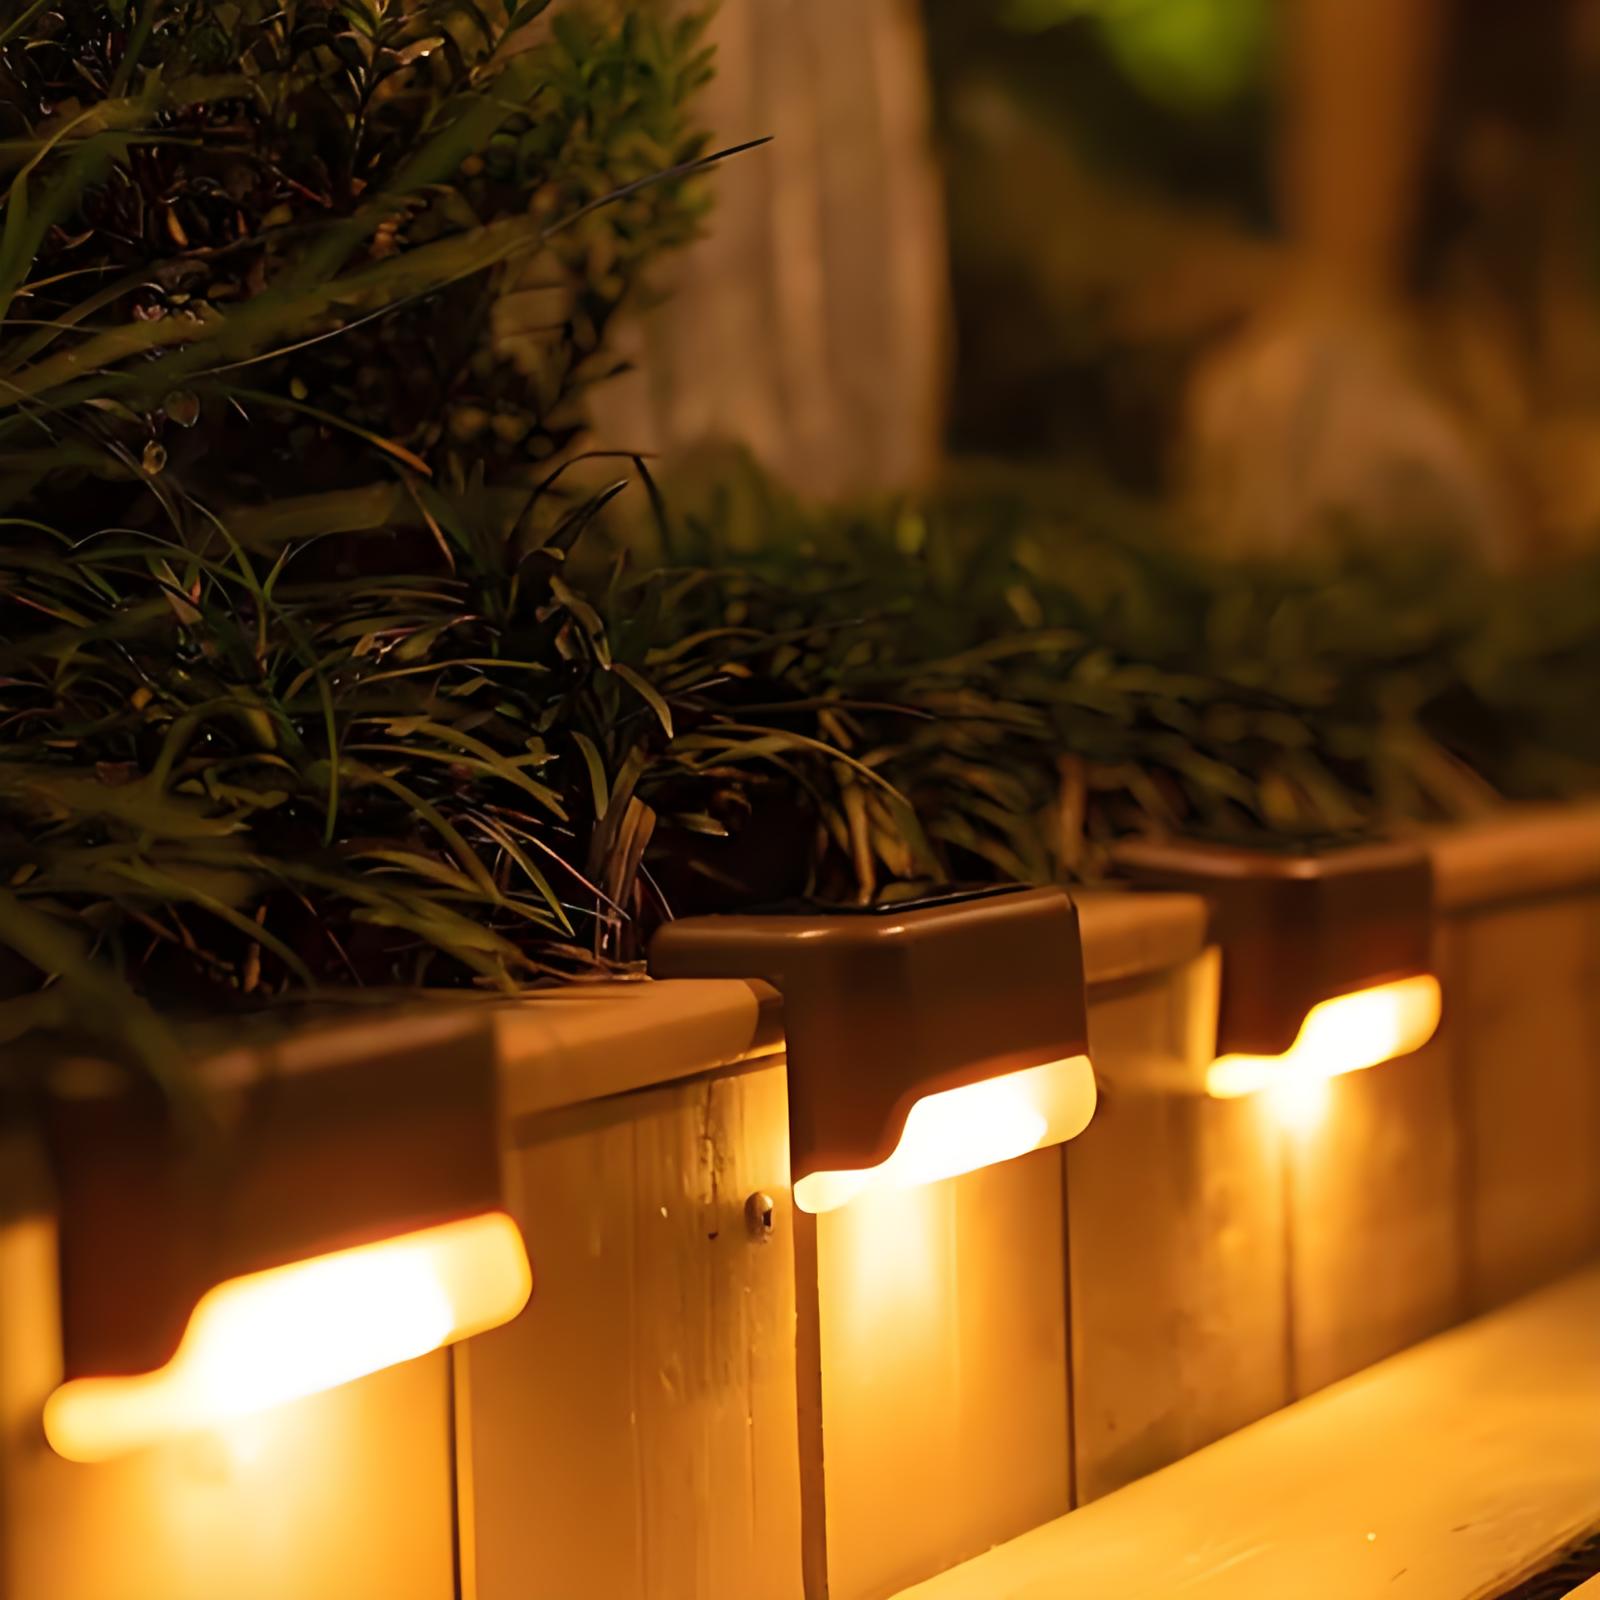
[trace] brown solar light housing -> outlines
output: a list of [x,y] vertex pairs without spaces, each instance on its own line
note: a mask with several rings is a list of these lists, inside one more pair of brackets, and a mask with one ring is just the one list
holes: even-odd
[[1431,970],[1432,873],[1429,855],[1417,844],[1398,841],[1368,843],[1303,854],[1283,854],[1187,840],[1134,840],[1117,846],[1112,855],[1118,873],[1140,887],[1204,895],[1210,905],[1211,936],[1223,954],[1216,1053],[1278,1056],[1290,1049],[1311,1007],[1327,999]]
[[651,944],[649,966],[654,977],[761,979],[781,991],[788,1066],[792,1177],[873,1167],[893,1154],[913,1105],[927,1095],[1087,1054],[1087,1023],[1082,954],[1076,908],[1063,889],[982,892],[895,905],[685,918],[662,927]]
[[493,1039],[481,1021],[441,1017],[388,1020],[371,1050],[348,1050],[336,1031],[283,1050],[241,1050],[203,1064],[175,1102],[107,1071],[67,1073],[68,1086],[49,1099],[44,1126],[56,1191],[63,1378],[128,1376],[162,1367],[175,1355],[192,1310],[206,1290],[228,1279],[499,1209],[502,1199]]

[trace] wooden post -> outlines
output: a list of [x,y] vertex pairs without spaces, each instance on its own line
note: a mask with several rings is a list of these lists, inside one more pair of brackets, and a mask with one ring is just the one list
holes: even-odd
[[600,386],[593,395],[597,445],[677,453],[708,441],[744,443],[766,467],[820,497],[904,484],[925,475],[936,457],[942,425],[947,319],[947,257],[940,192],[929,140],[929,105],[920,15],[915,0],[723,0],[711,24],[718,69],[703,110],[719,147],[770,134],[773,144],[727,162],[715,176],[716,207],[702,241],[661,271],[665,302],[621,331],[621,354],[637,362],[638,371]]
[[1216,963],[1205,958],[1091,991],[1092,1056],[1106,1084],[1094,1122],[1067,1150],[1075,1451],[1078,1500],[1091,1501],[1281,1406],[1290,1398],[1285,1216],[1278,1136],[1258,1099],[1219,1101],[1166,1089],[1156,1063],[1171,1059],[1170,1079],[1193,1078],[1210,1054],[1211,1044],[1190,1025],[1196,1007],[1215,1015]]
[[[471,1343],[470,1437],[478,1600],[587,1595],[623,1600],[801,1600],[800,1493],[796,1446],[794,1273],[783,1068],[763,1064],[540,1114],[519,1126],[520,1209],[537,1278],[534,1298],[522,1318]],[[744,1202],[758,1190],[774,1200],[771,1238],[751,1237]]]
[[1488,1309],[1549,1280],[1600,1251],[1600,1013],[1594,1000],[1600,985],[1600,896],[1589,894],[1484,909],[1461,917],[1454,988],[1461,1010],[1456,1022],[1467,1152],[1466,1257],[1470,1309]]
[[877,1600],[1066,1511],[1071,1503],[1062,1147],[1052,1147],[950,1180],[913,1189],[875,1191],[816,1219],[826,1466],[828,1600]]

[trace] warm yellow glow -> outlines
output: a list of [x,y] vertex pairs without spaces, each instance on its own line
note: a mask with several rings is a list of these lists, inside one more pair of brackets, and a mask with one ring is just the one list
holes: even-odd
[[801,1177],[794,1186],[795,1204],[811,1214],[835,1210],[868,1189],[905,1189],[946,1179],[1072,1138],[1088,1124],[1094,1109],[1096,1095],[1092,1070],[1086,1057],[1078,1056],[927,1096],[913,1104],[897,1147],[888,1159],[874,1168],[817,1172]]
[[45,1406],[44,1425],[48,1441],[59,1454],[74,1461],[99,1461],[176,1434],[209,1428],[342,1384],[508,1321],[519,1313],[531,1293],[531,1273],[521,1234],[511,1218],[498,1211],[229,1280],[207,1292],[196,1305],[174,1359],[158,1371],[127,1377],[92,1377],[72,1380],[56,1390]]
[[1274,1117],[1286,1131],[1297,1134],[1308,1134],[1320,1125],[1325,1116],[1330,1098],[1329,1079],[1326,1075],[1296,1067],[1278,1071],[1274,1081],[1264,1092]]
[[[1437,978],[1422,974],[1323,1001],[1310,1010],[1290,1051],[1278,1056],[1227,1055],[1216,1060],[1207,1072],[1207,1089],[1212,1096],[1228,1098],[1254,1093],[1287,1082],[1295,1086],[1366,1068],[1422,1047],[1436,1030],[1442,1005]],[[1303,1126],[1310,1091],[1297,1087],[1303,1104],[1298,1119]]]

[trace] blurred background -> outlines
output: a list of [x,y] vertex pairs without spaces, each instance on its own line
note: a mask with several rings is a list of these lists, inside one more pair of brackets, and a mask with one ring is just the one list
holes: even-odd
[[599,396],[603,434],[676,452],[733,439],[810,495],[838,496],[993,469],[1092,482],[1161,506],[1188,535],[1227,552],[1292,550],[1332,529],[1414,527],[1467,542],[1496,562],[1521,563],[1585,547],[1600,516],[1600,11],[1596,0],[861,0],[723,0],[713,27],[720,60],[708,115],[721,143],[771,133],[774,143],[724,168],[706,240],[670,270],[673,317],[644,318],[627,336],[639,371]]

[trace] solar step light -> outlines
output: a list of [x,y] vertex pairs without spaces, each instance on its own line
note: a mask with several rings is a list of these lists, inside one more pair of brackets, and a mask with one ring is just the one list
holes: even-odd
[[766,913],[685,918],[661,928],[650,949],[653,976],[765,980],[783,996],[794,1201],[805,1212],[829,1212],[873,1188],[907,1188],[948,1178],[1075,1137],[1090,1122],[1097,1094],[1088,1056],[1084,971],[1076,908],[1063,889],[963,891],[897,904],[854,907],[791,905]]
[[60,1073],[45,1121],[57,1204],[62,1381],[45,1404],[44,1429],[53,1449],[76,1462],[104,1459],[178,1434],[209,1428],[407,1360],[512,1319],[530,1298],[531,1276],[524,1241],[503,1199],[493,1033],[480,1017],[445,1012],[384,1020],[292,1040],[281,1049],[240,1049],[203,1063],[177,1101],[89,1062]]
[[1330,1077],[1375,1066],[1418,1049],[1433,1036],[1441,1016],[1441,988],[1432,968],[1433,894],[1431,863],[1423,848],[1405,841],[1381,841],[1293,855],[1186,840],[1136,840],[1115,847],[1116,870],[1139,887],[1201,894],[1210,906],[1210,935],[1222,958],[1215,1055],[1205,1072],[1204,1089],[1214,1097],[1230,1098],[1268,1090],[1284,1121],[1303,1124],[1315,1118]]

